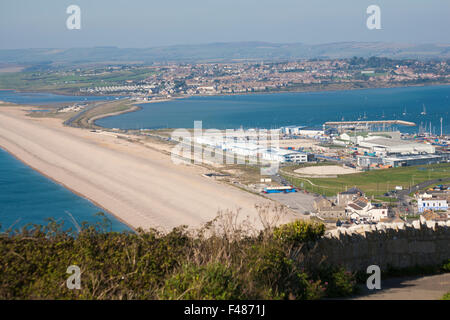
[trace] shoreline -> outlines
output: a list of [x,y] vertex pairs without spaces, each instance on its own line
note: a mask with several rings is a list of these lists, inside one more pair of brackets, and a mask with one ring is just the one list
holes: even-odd
[[[305,93],[328,92],[350,91],[357,90],[383,89],[398,88],[443,86],[450,86],[450,82],[439,83],[419,84],[402,84],[386,86],[374,86],[355,88],[357,87],[343,88],[305,88],[305,90],[296,89],[292,90],[267,91],[247,92],[228,93],[206,94],[202,94],[187,96],[177,96],[154,101],[147,101],[139,102],[139,104],[154,103],[172,101],[178,99],[185,99],[193,97],[204,97],[227,96],[262,94],[292,93]],[[119,94],[100,95],[94,94],[78,94],[80,91],[69,92],[57,90],[33,90],[11,89],[0,89],[0,91],[14,91],[20,93],[47,93],[64,96],[95,97],[117,97],[124,96]]]
[[[329,93],[345,91],[366,90],[383,89],[408,88],[413,88],[420,87],[418,88],[433,87],[450,86],[450,83],[440,83],[442,84],[419,85],[398,86],[382,87],[355,88],[338,90],[340,89],[321,90],[311,91],[287,91],[265,92],[247,92],[243,93],[221,94],[201,95],[197,95],[182,97],[175,97],[164,99],[159,100],[136,102],[134,102],[130,105],[138,107],[132,110],[130,109],[122,111],[116,114],[105,114],[100,116],[93,121],[95,125],[106,130],[109,130],[113,128],[104,127],[94,122],[97,120],[115,116],[126,113],[136,112],[142,110],[141,104],[157,103],[168,102],[176,100],[181,100],[199,97],[220,97],[233,96],[256,95],[285,94],[306,93],[317,93],[324,92]],[[132,128],[119,128],[122,130],[135,130]],[[160,128],[156,129],[151,130],[170,129],[178,129],[176,128]]]
[[[131,103],[128,109],[116,112],[101,114],[88,119],[89,123],[100,128],[107,130],[112,128],[104,127],[96,123],[97,120],[116,116],[127,113],[136,112],[142,110],[141,104],[157,103],[168,102],[176,100],[180,100],[198,97],[217,97],[234,96],[255,95],[301,93],[313,93],[326,92],[328,93],[346,91],[362,90],[381,89],[401,88],[422,87],[429,87],[450,86],[450,83],[415,84],[410,85],[376,86],[361,88],[347,88],[343,89],[329,88],[313,90],[296,90],[273,91],[269,92],[250,92],[228,93],[206,95],[178,96],[169,98],[138,102],[136,101]],[[59,95],[71,96],[73,94],[62,93],[55,91],[29,91],[10,89],[0,89],[0,91],[15,91],[21,93],[49,93]],[[64,122],[70,123],[77,118],[81,114],[77,114]],[[105,97],[104,101],[108,101],[104,95],[95,95],[89,94],[79,96]],[[110,96],[121,97],[117,94],[111,94]],[[0,103],[11,103],[13,102],[1,101],[0,99]],[[134,130],[131,128],[121,129],[124,130]],[[123,98],[122,100],[131,100],[128,98]],[[166,129],[177,129],[175,128],[163,128]]]
[[38,169],[29,164],[18,157],[12,152],[5,147],[0,145],[0,149],[4,150],[6,152],[10,155],[15,159],[33,170],[51,181],[56,184],[68,190],[78,196],[82,198],[87,200],[110,215],[115,219],[129,228],[134,232],[136,232],[136,229],[130,225],[125,221],[118,216],[111,212],[100,204],[81,193],[74,190],[69,186],[54,179],[50,176]]
[[89,130],[64,126],[60,119],[42,118],[31,118],[26,116],[26,108],[14,106],[5,106],[0,109],[0,147],[31,168],[74,193],[85,198],[129,227],[133,230],[153,228],[168,231],[181,225],[187,225],[191,228],[196,228],[215,218],[218,212],[242,210],[241,217],[251,216],[256,221],[258,217],[255,204],[268,203],[268,200],[256,195],[247,193],[229,185],[203,177],[208,170],[197,166],[177,165],[172,162],[170,155],[165,155],[139,144],[116,138],[116,136],[93,133]]
[[138,111],[142,109],[140,106],[132,104],[129,109],[124,110],[116,112],[101,114],[88,119],[88,123],[99,127],[104,128],[96,123],[96,121],[104,118],[111,117],[123,114],[134,112]]

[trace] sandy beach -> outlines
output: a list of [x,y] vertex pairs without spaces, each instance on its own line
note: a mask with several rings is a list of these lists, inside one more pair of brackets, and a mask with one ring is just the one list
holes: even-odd
[[252,220],[257,221],[257,212],[254,206],[270,201],[256,195],[238,189],[226,184],[201,176],[207,170],[198,166],[173,164],[169,156],[140,144],[117,138],[112,134],[101,134],[82,129],[63,126],[61,119],[43,118],[31,118],[25,115],[27,108],[20,106],[9,106],[3,103],[0,109],[0,146],[28,165],[61,184],[92,201],[134,228],[140,227],[146,229],[152,227],[167,229],[184,224],[195,227],[214,218],[219,210],[232,210],[241,209],[241,216],[249,215]]

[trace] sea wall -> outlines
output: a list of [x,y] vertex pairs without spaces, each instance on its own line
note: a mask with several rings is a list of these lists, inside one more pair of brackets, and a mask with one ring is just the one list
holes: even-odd
[[380,223],[376,225],[365,225],[346,228],[340,228],[327,232],[323,238],[313,244],[309,244],[302,249],[307,264],[312,265],[324,264],[328,265],[340,265],[351,271],[365,271],[369,265],[378,265],[383,271],[389,267],[402,268],[420,266],[438,265],[450,258],[450,221],[442,222],[427,221],[423,219],[408,223]]

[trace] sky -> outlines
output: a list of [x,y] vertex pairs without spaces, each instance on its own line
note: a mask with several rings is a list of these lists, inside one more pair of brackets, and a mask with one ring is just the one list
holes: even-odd
[[[220,42],[261,41],[279,43],[294,43],[298,42],[312,44],[348,41],[377,41],[407,43],[450,43],[450,0],[263,0],[0,0],[0,49],[35,48],[61,48],[107,46],[115,46],[125,48],[137,48],[184,44],[196,44]],[[81,30],[68,30],[65,22],[69,16],[66,12],[68,5],[78,5],[81,10]],[[378,5],[381,10],[381,30],[369,30],[366,25],[368,5]]]

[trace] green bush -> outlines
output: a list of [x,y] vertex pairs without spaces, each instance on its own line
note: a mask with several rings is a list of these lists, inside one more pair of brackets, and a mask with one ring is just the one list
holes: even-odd
[[[139,230],[135,233],[119,233],[108,231],[108,224],[90,226],[85,224],[80,232],[63,231],[62,226],[51,220],[46,227],[34,226],[0,234],[0,299],[319,299],[330,294],[346,294],[351,290],[354,280],[351,275],[336,273],[316,275],[315,267],[305,270],[294,254],[302,242],[317,240],[324,232],[323,225],[307,223],[299,221],[278,227],[273,234],[269,228],[256,236],[215,235],[210,237],[189,234],[185,227],[176,228],[166,234],[153,230],[145,231]],[[80,290],[69,290],[66,286],[66,281],[69,276],[66,272],[69,265],[79,265],[82,273]]]
[[449,259],[445,262],[444,262],[441,268],[444,272],[450,272],[450,259]]
[[268,245],[258,245],[252,247],[252,251],[249,258],[250,264],[249,274],[254,285],[260,288],[268,288],[268,290],[260,290],[260,292],[266,292],[269,294],[258,297],[266,299],[318,299],[324,296],[324,290],[320,280],[314,281],[297,265],[297,262],[290,258],[289,253],[283,245],[278,242],[273,242]]
[[296,221],[282,225],[274,230],[273,234],[275,238],[284,242],[293,244],[297,244],[310,241],[315,241],[324,235],[325,229],[324,224],[298,220]]
[[324,282],[326,289],[326,293],[325,291],[327,297],[346,297],[351,296],[357,293],[358,289],[357,284],[357,280],[356,274],[347,271],[341,267],[327,266],[329,267],[323,267],[315,271],[314,278],[319,278]]
[[175,273],[166,280],[165,284],[160,293],[160,298],[170,300],[186,299],[195,300],[223,300],[238,299],[242,298],[240,284],[237,279],[233,274],[232,270],[219,263],[215,263],[204,266],[185,265],[180,272]]

